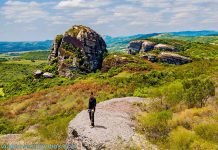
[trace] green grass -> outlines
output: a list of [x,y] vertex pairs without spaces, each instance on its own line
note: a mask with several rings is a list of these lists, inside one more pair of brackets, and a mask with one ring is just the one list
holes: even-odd
[[34,52],[29,52],[21,53],[20,56],[21,59],[32,60],[47,60],[48,58],[48,54],[49,56],[50,51],[32,51]]
[[34,79],[34,71],[38,69],[44,70],[43,69],[44,67],[46,71],[47,61],[41,60],[37,60],[33,62],[29,60],[22,60],[18,61],[10,60],[6,62],[2,62],[0,65],[0,73],[1,71],[0,78],[0,85],[4,90],[4,97],[1,97],[0,99],[6,99],[16,95],[16,96],[21,95],[27,94],[38,91],[42,89],[50,88],[51,87],[69,83],[73,82],[66,78],[58,77],[57,77],[50,79],[38,78],[40,79]]
[[35,60],[35,62],[34,62],[30,60],[24,60],[20,59],[22,60],[11,60],[3,63],[1,64],[6,64],[19,65],[17,64],[23,65],[36,66],[44,63],[44,64],[48,62],[47,60]]

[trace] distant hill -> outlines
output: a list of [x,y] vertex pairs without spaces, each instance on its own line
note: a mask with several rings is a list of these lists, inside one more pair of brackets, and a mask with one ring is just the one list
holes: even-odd
[[[168,38],[171,36],[176,37],[174,36],[181,37],[185,36],[188,37],[208,36],[218,36],[218,31],[204,30],[202,31],[190,31],[172,32],[160,33],[142,34],[138,34],[129,36],[125,36],[113,37],[107,35],[103,36],[104,39],[107,45],[108,50],[111,51],[121,51],[125,49],[126,49],[127,42],[128,43],[133,40],[150,38],[151,37],[158,37],[160,36],[162,38],[166,37]],[[0,53],[15,52],[26,51],[43,50],[49,50],[52,44],[52,40],[47,40],[45,41],[25,42],[0,42]]]
[[174,32],[169,32],[169,34],[176,36],[216,36],[214,35],[218,36],[218,31],[204,30],[200,31],[188,31]]
[[27,42],[0,42],[0,53],[15,52],[25,51],[42,50],[47,50],[51,47],[52,41],[50,40],[45,40],[47,41],[43,41]]

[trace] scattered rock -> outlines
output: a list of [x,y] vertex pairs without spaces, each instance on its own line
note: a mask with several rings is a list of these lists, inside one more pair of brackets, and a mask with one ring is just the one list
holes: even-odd
[[147,40],[144,40],[144,42],[142,44],[141,50],[140,51],[141,53],[150,51],[154,49],[155,43]]
[[40,70],[36,70],[34,74],[35,78],[38,78],[44,73]]
[[[135,122],[131,119],[136,112],[140,112],[140,109],[136,105],[132,105],[132,103],[136,102],[149,103],[149,101],[142,98],[134,97],[128,97],[124,98],[117,98],[103,102],[97,104],[95,115],[95,127],[90,129],[90,122],[87,110],[85,110],[78,114],[70,123],[68,129],[68,133],[67,144],[74,144],[77,149],[112,149],[116,144],[121,139],[123,144],[129,144],[129,141],[134,137],[135,133],[134,128]],[[150,147],[149,141],[145,147]],[[70,149],[72,148],[67,148]]]
[[103,58],[107,51],[105,42],[101,36],[93,30],[88,27],[80,25],[76,25],[64,33],[64,35],[58,35],[55,39],[53,45],[51,49],[51,54],[50,54],[48,59],[49,59],[50,64],[55,63],[57,63],[58,67],[58,71],[60,75],[67,77],[70,76],[73,71],[79,71],[89,73],[101,68],[102,66]]
[[178,54],[167,52],[163,52],[158,56],[160,61],[161,62],[171,64],[180,65],[192,62],[192,60],[190,58],[182,56]]
[[176,48],[173,46],[165,44],[158,44],[154,46],[154,49],[157,49],[163,51],[176,51]]
[[43,76],[46,78],[53,78],[53,74],[48,72],[44,72],[46,73],[43,73]]

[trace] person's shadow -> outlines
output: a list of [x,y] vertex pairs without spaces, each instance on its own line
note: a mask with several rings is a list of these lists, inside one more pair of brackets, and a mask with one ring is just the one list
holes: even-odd
[[104,126],[98,125],[93,126],[96,128],[108,129]]

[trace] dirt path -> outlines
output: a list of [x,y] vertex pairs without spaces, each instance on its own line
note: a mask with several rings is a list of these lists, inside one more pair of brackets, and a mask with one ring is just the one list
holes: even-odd
[[[149,101],[142,98],[134,97],[127,97],[123,98],[117,98],[113,99],[97,104],[95,115],[95,128],[90,128],[90,122],[87,110],[80,112],[70,123],[68,129],[68,135],[67,144],[75,144],[78,149],[112,149],[115,145],[117,149],[119,145],[121,150],[125,145],[128,147],[130,143],[133,145],[135,144],[139,146],[144,149],[158,149],[152,145],[144,139],[135,133],[135,123],[132,119],[133,115],[141,110],[135,105],[133,105],[134,102],[149,103]],[[143,142],[137,142],[141,140]],[[73,148],[68,147],[72,150]]]

